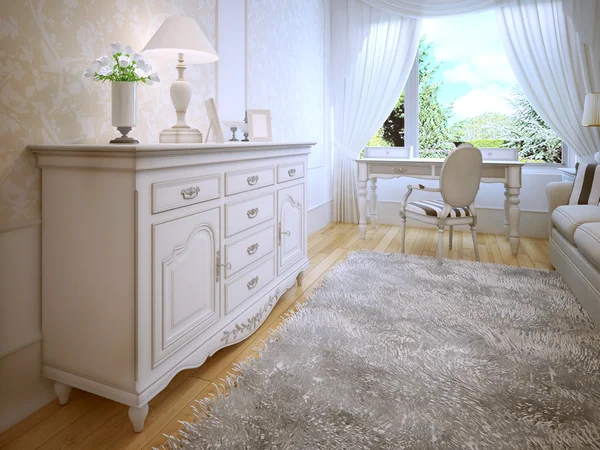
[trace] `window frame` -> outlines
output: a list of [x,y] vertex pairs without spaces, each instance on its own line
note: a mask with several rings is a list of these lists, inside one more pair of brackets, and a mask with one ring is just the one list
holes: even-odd
[[[413,146],[413,153],[410,159],[418,159],[420,154],[419,139],[419,122],[418,118],[420,110],[419,101],[419,82],[418,78],[419,62],[419,56],[417,52],[404,89],[405,133],[405,147]],[[563,140],[562,142],[561,163],[525,163],[524,168],[535,168],[546,169],[575,167],[576,156]]]

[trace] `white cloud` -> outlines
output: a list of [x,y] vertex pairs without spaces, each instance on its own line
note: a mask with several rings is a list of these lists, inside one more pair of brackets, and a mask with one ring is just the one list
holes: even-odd
[[468,83],[472,85],[477,85],[481,83],[482,79],[476,72],[474,66],[468,63],[461,63],[450,69],[443,72],[443,76],[445,81],[452,83],[458,83],[463,82]]
[[514,84],[517,80],[506,56],[503,52],[502,54],[492,54],[480,55],[472,58],[471,62],[475,68],[475,70],[482,78],[492,82],[498,82],[508,84]]
[[509,88],[503,88],[496,84],[492,84],[484,88],[473,89],[464,96],[455,100],[454,105],[455,120],[458,121],[469,118],[474,117],[486,112],[495,112],[507,114],[512,113],[513,109],[506,99],[509,93]]

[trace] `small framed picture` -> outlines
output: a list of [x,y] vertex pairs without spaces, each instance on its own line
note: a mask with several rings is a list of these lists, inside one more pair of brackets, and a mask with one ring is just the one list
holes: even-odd
[[204,102],[209,120],[209,128],[206,137],[206,142],[208,142],[209,137],[212,131],[214,138],[214,142],[219,143],[223,143],[224,139],[222,130],[217,111],[216,105],[212,97]]
[[253,142],[272,142],[271,115],[270,110],[247,110],[249,141]]

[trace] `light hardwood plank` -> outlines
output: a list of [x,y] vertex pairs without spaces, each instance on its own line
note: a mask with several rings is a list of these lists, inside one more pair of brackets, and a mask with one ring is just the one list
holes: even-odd
[[11,450],[21,449],[24,450],[36,449],[59,433],[84,414],[102,401],[102,398],[83,391],[82,395],[76,398],[60,408],[59,410],[5,447],[6,449]]

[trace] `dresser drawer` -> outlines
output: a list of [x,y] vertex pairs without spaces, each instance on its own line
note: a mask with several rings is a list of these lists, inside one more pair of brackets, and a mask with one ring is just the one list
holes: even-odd
[[240,201],[227,204],[225,210],[225,231],[226,237],[228,237],[245,230],[249,229],[274,217],[275,192],[270,193],[257,196]]
[[232,265],[226,271],[226,278],[234,274],[273,251],[275,247],[275,226],[271,225],[225,246],[225,263]]
[[290,163],[282,164],[278,165],[278,183],[280,183],[304,177],[304,162],[297,162],[295,163]]
[[156,183],[152,184],[152,214],[220,198],[221,194],[220,185],[220,174],[206,176],[189,178]]
[[273,256],[255,267],[249,270],[236,279],[226,284],[225,289],[225,314],[229,313],[267,285],[275,278],[275,257]]
[[225,174],[225,195],[227,196],[249,191],[274,184],[274,166],[266,167],[233,172],[229,172]]

